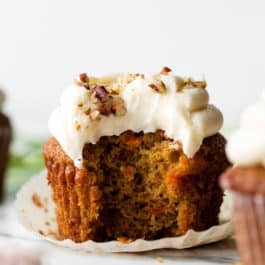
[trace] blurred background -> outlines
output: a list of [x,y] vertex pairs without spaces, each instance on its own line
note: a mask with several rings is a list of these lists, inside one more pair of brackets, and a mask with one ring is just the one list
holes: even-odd
[[[58,103],[61,92],[81,71],[97,75],[128,71],[137,72],[156,72],[166,65],[173,69],[179,75],[206,76],[211,99],[224,113],[226,128],[235,127],[238,121],[239,114],[246,105],[254,101],[265,86],[265,2],[261,0],[221,0],[217,1],[205,0],[136,0],[132,1],[116,0],[99,0],[95,1],[81,0],[47,0],[43,1],[29,0],[0,0],[0,86],[7,95],[5,110],[11,117],[15,130],[15,145],[13,146],[10,176],[18,175],[27,177],[42,167],[41,149],[42,143],[49,135],[47,123],[51,111]],[[20,173],[26,169],[26,174]]]

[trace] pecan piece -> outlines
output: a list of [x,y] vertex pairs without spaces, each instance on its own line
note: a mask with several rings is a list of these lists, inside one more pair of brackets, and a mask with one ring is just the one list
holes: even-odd
[[79,121],[75,121],[75,128],[78,132],[81,128],[81,124],[79,123],[77,122]]
[[109,104],[100,104],[98,108],[99,113],[102,115],[106,116],[110,115],[111,111],[111,106],[110,108]]
[[100,86],[98,85],[94,88],[96,93],[95,95],[97,99],[98,98],[100,100],[101,100],[109,94],[107,90],[106,90],[104,86]]
[[81,82],[86,83],[90,82],[89,81],[88,75],[85,73],[81,73],[79,76]]
[[207,82],[205,80],[199,81],[195,81],[190,78],[186,79],[178,78],[177,83],[177,91],[181,91],[185,88],[187,87],[188,88],[198,88],[205,89],[207,86]]
[[186,83],[183,78],[178,77],[177,80],[177,87],[176,88],[177,92],[182,91],[186,84]]
[[204,79],[203,81],[193,81],[192,80],[191,85],[196,88],[200,88],[205,89],[207,87],[207,83]]
[[144,75],[144,74],[136,73],[135,76],[138,77],[140,76],[143,80],[145,76]]
[[121,97],[114,97],[112,103],[111,109],[112,113],[116,115],[117,116],[122,116],[126,114],[126,109],[124,101]]
[[100,120],[100,112],[97,110],[92,110],[90,114],[90,116],[91,120],[95,121],[96,120]]
[[168,75],[168,73],[172,71],[171,69],[165,66],[164,68],[163,66],[163,68],[160,72],[161,75]]
[[154,83],[149,84],[149,87],[155,91],[159,93],[165,93],[166,91],[166,87],[164,83],[160,80],[158,80],[155,85]]
[[85,116],[86,115],[90,115],[91,111],[91,108],[88,108],[88,109],[84,111]]

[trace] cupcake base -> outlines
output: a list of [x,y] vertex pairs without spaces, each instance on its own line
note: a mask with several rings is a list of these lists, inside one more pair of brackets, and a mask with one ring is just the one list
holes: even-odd
[[[133,252],[131,253],[149,251],[157,249],[182,249],[194,247],[220,241],[232,235],[233,231],[231,216],[226,206],[225,205],[230,205],[229,196],[225,197],[224,206],[221,209],[219,224],[201,232],[196,232],[192,230],[187,231],[185,235],[177,237],[165,238],[151,241],[139,239],[129,243],[125,243],[120,241],[98,242],[90,240],[80,243],[76,243],[71,240],[62,240],[58,232],[58,226],[56,220],[56,206],[52,199],[50,186],[48,185],[47,178],[47,172],[45,171],[33,177],[25,184],[23,186],[18,193],[15,207],[20,223],[29,231],[35,234],[41,238],[61,247],[68,248],[79,251],[90,252]],[[227,245],[230,245],[229,240]]]
[[71,159],[65,154],[56,140],[52,139],[47,142],[44,149],[44,154],[48,172],[48,179],[53,191],[53,197],[57,207],[57,220],[60,234],[64,240],[68,238],[76,242],[82,242],[90,239],[98,242],[114,240],[129,242],[139,238],[150,240],[183,235],[190,229],[201,231],[218,224],[218,215],[223,195],[218,185],[218,175],[229,165],[224,152],[225,139],[219,134],[205,139],[200,150],[192,159],[188,159],[183,153],[181,148],[177,149],[171,148],[172,141],[167,139],[161,131],[154,133],[135,133],[128,131],[119,136],[103,137],[95,145],[89,144],[85,146],[83,151],[84,163],[82,170],[75,168]]

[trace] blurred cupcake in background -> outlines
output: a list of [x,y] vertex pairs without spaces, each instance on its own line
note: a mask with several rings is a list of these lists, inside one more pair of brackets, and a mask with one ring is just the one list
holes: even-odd
[[235,167],[231,168],[224,172],[221,178],[221,184],[223,188],[228,189],[233,192],[233,219],[235,228],[237,243],[241,258],[244,265],[265,265],[265,90],[260,100],[255,104],[249,107],[242,115],[240,127],[232,136],[228,142],[226,150],[230,161],[234,163]]
[[9,150],[10,145],[11,141],[12,132],[11,125],[9,118],[3,113],[3,107],[5,99],[5,95],[3,91],[0,90],[0,200],[4,199],[3,198],[3,194],[4,178],[7,167]]

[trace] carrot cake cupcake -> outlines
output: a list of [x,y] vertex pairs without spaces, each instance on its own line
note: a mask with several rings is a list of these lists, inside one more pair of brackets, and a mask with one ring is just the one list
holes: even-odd
[[184,235],[189,229],[200,231],[218,224],[218,215],[224,192],[218,187],[218,177],[229,165],[225,153],[225,138],[218,133],[223,121],[221,112],[214,106],[210,105],[205,81],[195,81],[191,79],[175,76],[169,68],[165,67],[159,74],[152,75],[134,74],[123,74],[98,78],[83,74],[64,92],[59,107],[52,113],[49,124],[50,130],[53,136],[44,146],[44,156],[48,172],[48,180],[53,192],[53,198],[57,207],[57,221],[61,239],[71,239],[76,242],[82,242],[88,240],[101,241],[117,240],[128,242],[140,238],[148,240]]
[[229,158],[236,166],[227,170],[221,177],[221,185],[233,192],[234,206],[233,217],[235,229],[238,248],[244,265],[265,265],[265,90],[262,96],[257,103],[250,107],[243,113],[239,130],[234,134],[228,142],[227,149],[227,153]]

